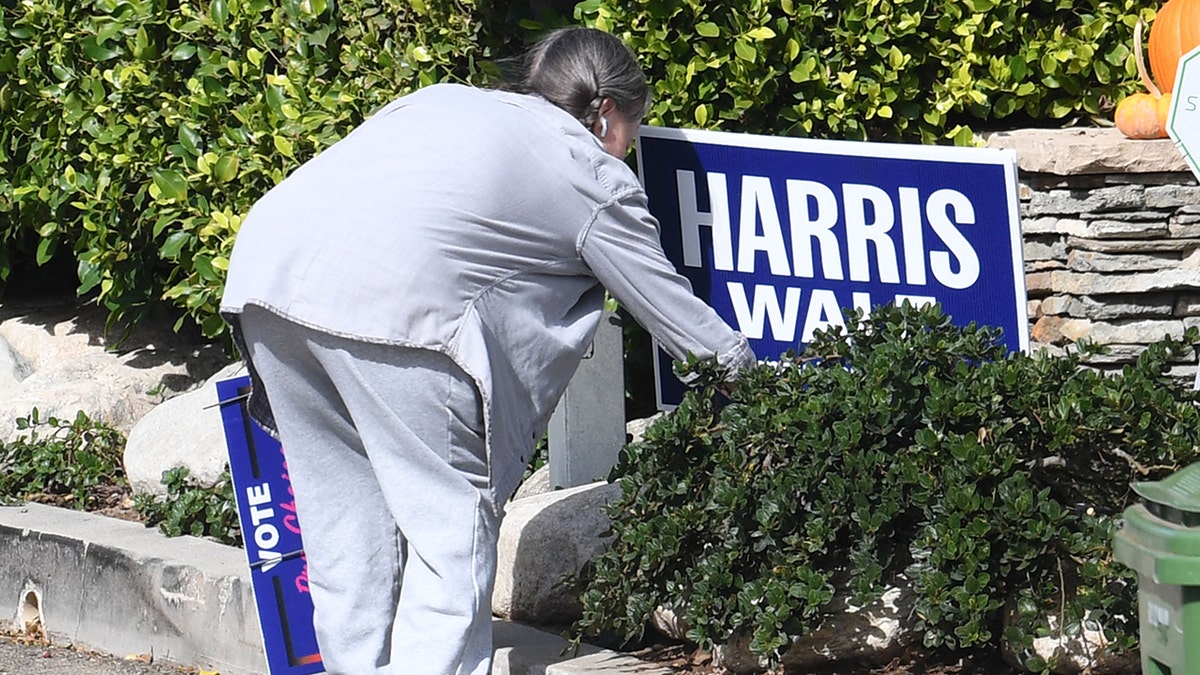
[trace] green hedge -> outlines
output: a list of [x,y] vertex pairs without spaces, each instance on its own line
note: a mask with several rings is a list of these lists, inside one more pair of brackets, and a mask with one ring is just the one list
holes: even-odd
[[803,355],[760,366],[741,378],[731,400],[724,399],[712,363],[698,364],[707,385],[689,392],[679,406],[648,429],[644,441],[626,447],[613,474],[623,493],[609,508],[615,541],[585,572],[580,635],[639,639],[657,606],[671,607],[687,626],[687,637],[706,649],[745,636],[753,652],[776,664],[793,641],[823,624],[835,594],[850,594],[862,603],[877,598],[891,585],[911,590],[915,603],[905,625],[920,631],[926,645],[957,649],[1010,646],[1031,671],[1050,667],[1031,650],[1034,637],[1062,632],[1076,636],[1086,620],[1103,625],[1115,651],[1131,649],[1137,637],[1136,572],[1113,561],[1110,543],[1135,480],[1155,480],[1200,459],[1200,395],[1168,377],[1171,361],[1190,358],[1197,331],[1149,347],[1135,364],[1112,376],[1082,367],[1081,352],[1062,358],[1006,352],[995,329],[954,326],[937,310],[905,307],[876,308],[868,319],[818,335]]
[[1150,20],[1154,11],[1138,0],[972,0],[934,3],[927,0],[751,0],[728,2],[697,0],[589,0],[577,6],[577,15],[631,43],[648,69],[658,97],[650,120],[667,126],[712,128],[743,132],[836,138],[971,142],[972,130],[1006,124],[1058,124],[1075,117],[1110,118],[1113,103],[1134,87],[1136,71],[1132,55],[1132,28],[1140,13]]
[[224,332],[216,312],[233,237],[250,204],[302,162],[344,135],[368,114],[401,93],[435,81],[480,79],[500,34],[488,0],[181,0],[33,0],[3,4],[0,22],[0,275],[5,279],[21,257],[34,256],[40,264],[59,254],[77,258],[81,294],[96,290],[114,319],[135,318],[162,297],[196,320],[211,337]]
[[[190,317],[214,338],[225,331],[216,311],[233,237],[251,203],[306,159],[339,138],[385,101],[434,81],[491,82],[497,57],[514,54],[542,23],[558,23],[572,9],[566,0],[94,0],[0,1],[0,282],[17,270],[63,255],[78,263],[79,293],[98,295],[116,320],[137,318],[164,299],[181,324]],[[652,124],[826,137],[968,142],[972,129],[999,124],[1051,123],[1106,114],[1113,100],[1136,85],[1130,50],[1130,28],[1138,14],[1153,15],[1132,0],[931,3],[926,0],[744,0],[587,0],[574,8],[577,19],[618,33],[635,48],[655,84]]]

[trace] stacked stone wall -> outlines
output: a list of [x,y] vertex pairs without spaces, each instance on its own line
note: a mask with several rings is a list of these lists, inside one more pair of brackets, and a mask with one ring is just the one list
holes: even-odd
[[[1014,148],[1018,156],[1021,214],[1032,348],[1058,350],[1084,338],[1109,347],[1109,353],[1095,361],[1098,366],[1116,368],[1135,359],[1148,345],[1167,336],[1182,337],[1188,327],[1200,326],[1200,187],[1171,141],[1128,141],[1115,130],[1016,131],[991,137],[988,146]],[[1173,373],[1182,378],[1195,376],[1196,359],[1175,366]]]

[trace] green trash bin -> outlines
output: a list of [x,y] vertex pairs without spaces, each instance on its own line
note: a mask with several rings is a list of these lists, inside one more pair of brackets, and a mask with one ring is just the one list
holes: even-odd
[[1142,670],[1144,675],[1200,675],[1200,462],[1187,467],[1160,481],[1133,483],[1133,488],[1143,501],[1125,510],[1123,527],[1114,536],[1114,558],[1138,572],[1139,628]]

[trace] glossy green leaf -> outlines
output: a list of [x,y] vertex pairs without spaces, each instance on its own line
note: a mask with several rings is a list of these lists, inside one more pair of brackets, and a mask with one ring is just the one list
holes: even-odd
[[274,146],[277,151],[289,158],[294,157],[294,147],[292,141],[282,136],[276,135],[273,139]]
[[116,57],[121,53],[115,50],[98,43],[95,37],[91,36],[83,39],[80,43],[80,47],[89,58],[95,61],[106,61]]
[[741,40],[739,40],[734,43],[734,51],[738,58],[747,62],[754,62],[757,57],[757,49],[752,45]]
[[170,234],[164,242],[159,251],[162,257],[168,259],[176,259],[180,254],[184,246],[188,244],[193,238],[191,234],[185,231],[175,231]]
[[208,13],[209,17],[218,28],[225,27],[229,19],[229,8],[227,0],[210,0],[209,9]]
[[58,239],[55,237],[41,239],[38,244],[35,259],[38,265],[44,265],[52,259],[57,248]]
[[219,182],[224,183],[234,180],[238,175],[239,161],[238,156],[230,155],[223,155],[217,161],[213,167],[212,171],[213,175]]
[[198,155],[202,152],[203,146],[203,141],[201,137],[186,124],[181,124],[179,128],[178,136],[180,144],[192,155]]
[[187,180],[179,171],[160,169],[155,169],[151,173],[154,184],[166,199],[182,200],[186,197],[187,191]]

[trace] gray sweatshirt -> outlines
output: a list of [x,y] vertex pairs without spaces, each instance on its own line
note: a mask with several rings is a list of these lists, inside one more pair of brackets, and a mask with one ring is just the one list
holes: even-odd
[[[254,206],[238,230],[221,309],[240,345],[238,315],[246,304],[257,304],[297,323],[353,339],[431,349],[447,354],[474,379],[482,395],[493,486],[502,500],[511,493],[556,404],[591,341],[602,313],[605,288],[674,357],[715,357],[733,372],[756,362],[748,343],[697,297],[662,252],[656,222],[635,174],[624,162],[605,153],[597,139],[566,112],[538,97],[452,85],[434,85],[392,102],[344,138],[295,171]],[[274,431],[267,401],[256,394],[250,412],[266,429]]]

